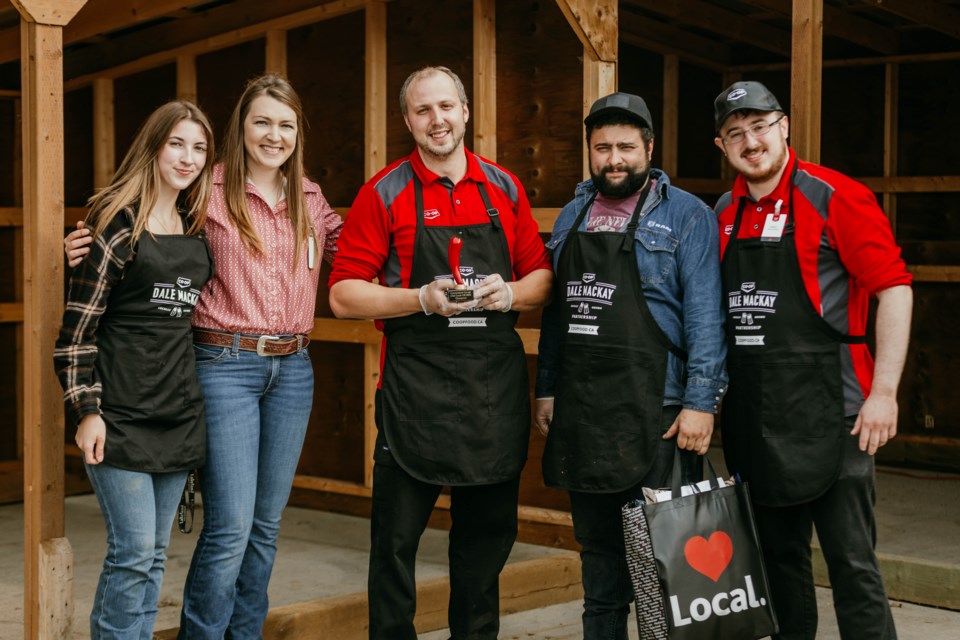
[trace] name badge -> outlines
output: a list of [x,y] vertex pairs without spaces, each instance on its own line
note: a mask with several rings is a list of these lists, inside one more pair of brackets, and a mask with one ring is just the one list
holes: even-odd
[[767,215],[761,235],[761,240],[771,242],[779,242],[782,236],[786,223],[787,215],[780,212],[782,204],[782,200],[778,200],[775,206],[775,212]]
[[316,267],[316,241],[311,229],[311,234],[308,238],[308,268],[311,270]]

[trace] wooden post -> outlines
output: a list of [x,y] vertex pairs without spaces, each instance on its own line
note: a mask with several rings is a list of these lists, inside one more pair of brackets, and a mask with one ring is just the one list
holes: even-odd
[[287,31],[274,29],[267,31],[266,35],[265,68],[265,72],[278,74],[286,76],[287,71]]
[[178,98],[192,102],[196,105],[198,98],[196,60],[196,56],[192,54],[181,54],[176,57],[176,89]]
[[94,81],[93,86],[94,184],[95,188],[103,188],[109,185],[115,170],[115,138],[114,115],[114,87],[113,80],[109,78],[99,78]]
[[664,57],[663,104],[663,115],[662,130],[656,138],[661,151],[661,168],[671,178],[676,178],[678,170],[679,99],[679,60],[677,55],[667,53]]
[[[617,91],[618,32],[618,0],[556,0],[568,23],[584,46],[583,67],[583,115],[586,116],[593,102],[599,98]],[[583,145],[583,176],[589,178],[589,163],[586,143]]]
[[[365,12],[365,90],[366,98],[365,121],[365,178],[369,179],[386,165],[387,133],[387,108],[386,104],[387,82],[387,7],[384,0],[367,0]],[[380,368],[379,345],[364,345],[364,485],[372,489],[373,477],[373,456],[377,431],[375,423],[375,397]]]
[[[593,102],[602,97],[616,91],[617,87],[617,70],[615,62],[603,62],[590,59],[585,49],[584,57],[583,76],[583,116],[586,117]],[[590,177],[588,150],[584,139],[583,152],[583,175],[585,179]]]
[[[886,63],[885,68],[885,98],[884,121],[884,154],[883,169],[885,178],[892,178],[896,176],[898,171],[898,112],[899,80],[899,63]],[[883,195],[883,207],[888,217],[895,236],[897,231],[897,196],[895,192],[885,191]]]
[[820,156],[822,65],[823,0],[794,0],[792,19],[793,25],[790,122],[791,145],[800,158],[812,162],[819,162]]
[[472,115],[474,126],[474,151],[485,158],[496,161],[497,148],[496,25],[496,0],[474,0],[473,9],[473,57],[474,91]]
[[[17,407],[16,446],[17,458],[22,461],[24,457],[23,441],[24,435],[24,365],[23,356],[24,352],[23,323],[19,322],[15,330],[16,351],[15,355],[16,367],[16,399]],[[12,134],[14,155],[13,164],[13,204],[22,209],[23,166],[22,147],[22,129],[18,124],[22,119],[22,100],[18,98],[14,102],[14,125]],[[14,300],[22,305],[23,300],[25,255],[24,250],[22,225],[13,229]]]
[[[23,116],[24,330],[24,638],[64,637],[73,605],[70,596],[71,564],[69,543],[64,537],[64,470],[63,399],[53,368],[53,350],[63,310],[62,286],[48,286],[63,281],[63,100],[62,29],[84,4],[86,0],[12,0],[21,15],[21,75]],[[43,573],[43,567],[57,568]]]
[[384,0],[367,0],[365,15],[365,73],[366,81],[365,92],[366,96],[365,123],[365,176],[368,180],[386,165],[387,129],[387,109],[386,105],[387,81],[387,7]]
[[364,486],[371,489],[373,485],[373,458],[377,431],[375,424],[375,396],[379,379],[380,367],[380,343],[375,344],[364,344],[364,433]]

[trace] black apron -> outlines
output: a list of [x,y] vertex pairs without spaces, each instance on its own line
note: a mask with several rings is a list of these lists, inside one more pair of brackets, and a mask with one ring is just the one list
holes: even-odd
[[661,438],[661,421],[669,350],[685,361],[687,355],[670,341],[652,316],[643,293],[637,265],[635,234],[648,190],[645,186],[625,232],[582,232],[578,230],[593,202],[593,197],[584,206],[569,233],[557,261],[556,273],[559,290],[555,295],[566,328],[561,347],[562,355],[555,394],[554,412],[543,456],[543,473],[546,485],[577,491],[604,493],[621,491],[637,484],[652,466]]
[[741,198],[721,269],[728,310],[727,324],[729,389],[721,413],[722,437],[727,468],[751,483],[751,494],[759,505],[786,506],[811,500],[825,492],[838,476],[845,436],[841,354],[842,344],[864,343],[864,336],[845,336],[829,325],[816,311],[804,287],[795,244],[793,202],[795,163],[790,177],[790,193],[786,225],[779,241],[737,238],[747,197]]
[[[381,396],[382,423],[386,440],[395,460],[408,474],[424,482],[449,485],[491,484],[511,480],[519,476],[526,459],[530,422],[527,364],[523,344],[514,328],[518,312],[487,312],[478,308],[449,318],[436,314],[427,317],[424,313],[384,321],[386,348]],[[498,212],[492,206],[483,183],[476,183],[489,216],[489,222],[473,225],[427,227],[424,223],[422,184],[414,177],[417,223],[409,288],[417,288],[438,278],[452,278],[446,256],[449,241],[455,233],[462,237],[461,273],[469,286],[488,275],[498,273],[507,281],[512,279],[511,257]]]
[[164,472],[188,470],[203,464],[205,457],[205,430],[202,397],[196,373],[192,343],[191,318],[201,290],[213,273],[213,263],[207,242],[203,236],[171,235],[154,236],[144,231],[137,244],[136,255],[111,293],[96,333],[98,352],[94,370],[102,385],[101,409],[107,428],[103,462],[117,467],[146,472]]

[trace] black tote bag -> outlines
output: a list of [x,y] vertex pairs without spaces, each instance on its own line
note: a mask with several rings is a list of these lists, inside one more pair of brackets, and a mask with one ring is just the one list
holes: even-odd
[[642,504],[636,501],[622,507],[628,564],[636,598],[636,611],[641,640],[699,640],[721,638],[725,640],[756,639],[776,633],[778,629],[759,543],[747,485],[740,481],[728,486],[717,480],[711,464],[705,457],[712,489],[681,497],[679,456],[675,456],[671,491],[674,498],[668,501]]

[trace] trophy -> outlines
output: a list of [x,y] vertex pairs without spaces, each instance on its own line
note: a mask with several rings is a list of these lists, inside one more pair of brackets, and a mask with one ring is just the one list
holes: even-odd
[[462,238],[458,235],[454,235],[450,240],[448,244],[448,261],[452,272],[452,276],[456,283],[456,287],[445,291],[447,298],[450,302],[466,302],[474,299],[474,294],[473,290],[467,288],[460,271],[460,258],[463,242]]

